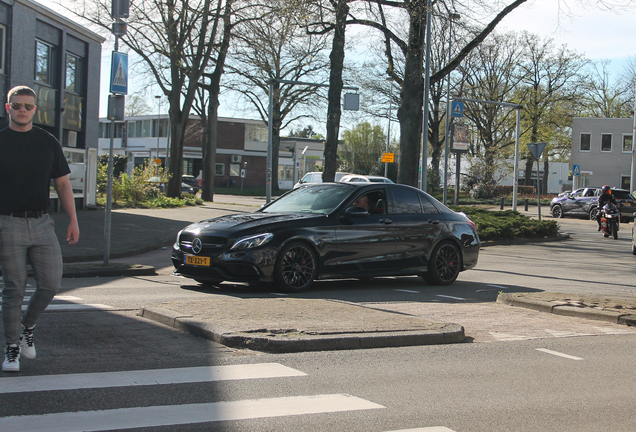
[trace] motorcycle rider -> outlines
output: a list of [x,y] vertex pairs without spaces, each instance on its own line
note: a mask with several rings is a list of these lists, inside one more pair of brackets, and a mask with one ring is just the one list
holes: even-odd
[[598,211],[596,219],[598,224],[598,231],[601,231],[601,213],[605,205],[611,202],[616,205],[618,205],[618,203],[614,197],[611,193],[611,189],[609,185],[605,185],[601,188],[602,192],[598,199]]

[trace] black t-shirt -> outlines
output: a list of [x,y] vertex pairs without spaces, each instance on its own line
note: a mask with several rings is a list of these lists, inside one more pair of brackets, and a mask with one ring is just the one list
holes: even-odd
[[33,127],[30,131],[20,132],[7,128],[0,131],[0,214],[27,211],[42,211],[47,209],[49,205],[50,180],[69,174],[70,170],[59,143],[53,135],[37,127]]

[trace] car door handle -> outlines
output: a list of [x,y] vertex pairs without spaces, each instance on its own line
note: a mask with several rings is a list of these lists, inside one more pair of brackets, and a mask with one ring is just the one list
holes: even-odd
[[436,225],[440,223],[440,221],[436,219],[429,219],[427,222],[430,224]]
[[387,219],[382,218],[384,219],[379,219],[379,222],[385,224],[392,224],[392,220],[387,218]]

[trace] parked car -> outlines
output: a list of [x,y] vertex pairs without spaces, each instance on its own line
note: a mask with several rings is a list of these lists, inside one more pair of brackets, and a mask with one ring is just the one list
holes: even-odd
[[[636,255],[636,222],[632,224],[632,251],[633,255]],[[636,213],[634,213],[635,218],[636,217]]]
[[350,182],[371,183],[369,182],[378,183],[394,183],[393,181],[385,177],[380,176],[362,175],[354,174],[350,174],[342,177],[339,181],[342,182]]
[[192,187],[194,191],[194,194],[198,193],[198,192],[201,188],[201,187],[199,183],[195,177],[190,175],[182,175],[182,182]]
[[[156,187],[160,192],[164,192],[165,191],[166,183],[162,183],[160,178],[158,177],[151,177],[148,181],[148,182]],[[182,186],[181,191],[182,194],[195,194],[194,189],[193,187],[185,183],[182,183],[181,186]]]
[[290,191],[253,213],[228,215],[189,225],[178,233],[171,256],[176,274],[204,283],[227,281],[254,283],[275,283],[278,289],[298,293],[309,288],[314,280],[340,278],[368,279],[377,276],[396,276],[419,275],[431,284],[448,285],[453,283],[461,271],[471,269],[477,264],[480,242],[475,225],[466,215],[451,210],[426,193],[406,185],[369,183],[327,183],[300,187]]
[[[580,188],[567,195],[555,197],[551,202],[550,207],[552,214],[556,219],[565,216],[586,216],[595,221],[598,211],[598,197],[602,193],[601,188],[595,187],[589,187],[587,188]],[[621,221],[626,222],[633,221],[636,209],[634,197],[627,190],[615,188],[611,188],[611,192],[618,202],[618,206],[621,212]]]
[[[301,180],[294,185],[293,190],[305,184],[318,184],[322,183],[322,172],[310,172],[305,174]],[[337,182],[343,177],[350,174],[345,172],[336,172],[334,181]]]

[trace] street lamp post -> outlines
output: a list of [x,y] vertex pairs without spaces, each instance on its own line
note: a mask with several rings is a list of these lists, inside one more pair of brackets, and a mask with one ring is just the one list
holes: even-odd
[[157,160],[159,158],[159,154],[160,130],[160,116],[161,100],[161,96],[156,94],[155,98],[158,102],[158,110],[157,131],[157,145],[156,156]]
[[[450,115],[451,106],[450,87],[451,76],[449,71],[447,79],[447,104],[446,111],[445,134],[444,176],[443,195],[443,203],[447,204],[447,196],[448,182],[447,178],[448,174],[449,141]],[[452,40],[452,23],[460,19],[460,15],[452,12],[449,16],[449,44],[448,61],[450,64],[452,57],[451,52]],[[454,188],[458,189],[460,185],[456,184]]]
[[[390,137],[391,116],[392,108],[392,93],[393,87],[391,82],[393,78],[387,78],[386,80],[390,82],[389,108],[388,113],[388,123],[387,136],[386,149],[385,153],[389,153]],[[385,167],[384,176],[388,178],[388,162],[385,162]]]

